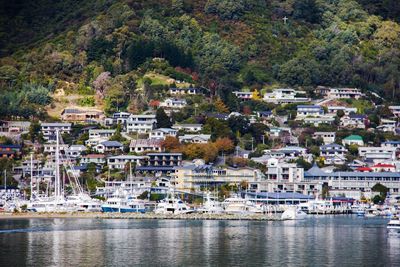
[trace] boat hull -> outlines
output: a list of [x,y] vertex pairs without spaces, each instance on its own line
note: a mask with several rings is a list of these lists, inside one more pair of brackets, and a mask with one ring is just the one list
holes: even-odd
[[102,207],[102,212],[111,212],[128,213],[145,213],[146,211],[146,209],[144,208],[138,208],[120,207]]

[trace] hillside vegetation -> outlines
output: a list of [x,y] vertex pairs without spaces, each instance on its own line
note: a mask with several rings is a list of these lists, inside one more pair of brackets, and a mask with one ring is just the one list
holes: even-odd
[[54,101],[51,96],[61,89],[66,94],[81,95],[84,101],[95,99],[108,113],[126,109],[136,113],[146,109],[150,100],[159,99],[159,92],[172,85],[158,77],[164,77],[209,89],[212,95],[219,95],[230,109],[234,109],[231,91],[244,88],[259,89],[271,86],[295,86],[309,90],[318,85],[358,87],[367,92],[376,92],[388,102],[397,102],[400,96],[400,26],[395,20],[399,18],[400,6],[397,1],[307,0],[270,1],[264,0],[148,0],[144,1],[132,0],[67,0],[63,1],[45,0],[29,1],[2,1],[0,12],[0,117],[41,117],[46,116],[46,107]]

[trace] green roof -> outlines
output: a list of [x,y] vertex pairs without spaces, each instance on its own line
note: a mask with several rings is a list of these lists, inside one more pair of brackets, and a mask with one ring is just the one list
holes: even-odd
[[351,135],[347,137],[346,136],[345,140],[350,140],[359,141],[363,141],[362,137],[358,135]]

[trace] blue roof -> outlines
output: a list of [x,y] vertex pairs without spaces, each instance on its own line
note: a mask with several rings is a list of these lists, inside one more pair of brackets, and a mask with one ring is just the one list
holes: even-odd
[[260,193],[249,193],[247,194],[257,198],[263,199],[279,199],[277,200],[286,199],[294,199],[292,200],[299,199],[314,199],[314,197],[312,196],[301,194],[302,193],[293,192],[287,193],[289,192],[271,193],[264,192]]
[[400,144],[400,141],[385,141],[387,142],[383,142],[383,144],[393,144],[397,145]]
[[316,108],[321,109],[323,108],[317,105],[298,105],[297,108]]
[[140,171],[173,171],[175,166],[140,166],[135,168],[137,169],[135,170]]
[[101,142],[101,144],[107,147],[116,147],[123,146],[120,142],[116,141],[103,141],[105,142]]

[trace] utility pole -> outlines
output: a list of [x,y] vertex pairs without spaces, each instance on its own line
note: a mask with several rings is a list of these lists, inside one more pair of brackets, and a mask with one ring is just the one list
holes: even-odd
[[6,193],[7,187],[7,171],[5,168],[4,173],[4,187]]

